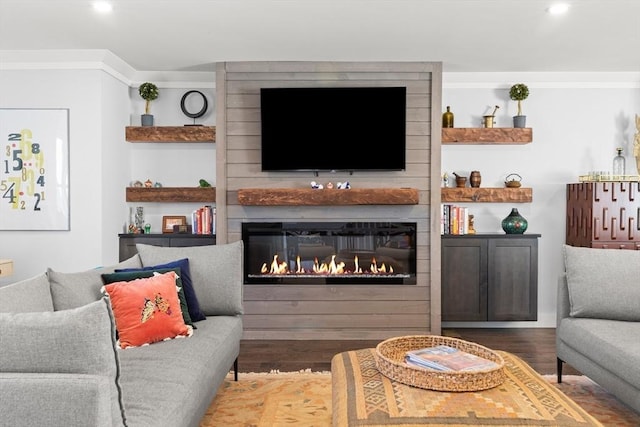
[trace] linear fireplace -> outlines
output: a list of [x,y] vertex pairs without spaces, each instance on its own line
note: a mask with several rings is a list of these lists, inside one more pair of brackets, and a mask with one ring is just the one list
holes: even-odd
[[248,222],[242,224],[242,239],[244,243],[244,284],[345,284],[416,284],[416,223],[399,222]]

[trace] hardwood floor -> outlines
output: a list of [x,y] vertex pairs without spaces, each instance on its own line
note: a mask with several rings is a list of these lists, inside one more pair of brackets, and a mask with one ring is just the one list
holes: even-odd
[[[336,354],[345,351],[376,346],[380,341],[360,340],[243,340],[240,345],[239,372],[268,372],[272,370],[278,370],[282,372],[310,369],[314,371],[330,371],[331,358]],[[556,374],[555,328],[539,328],[457,329],[444,329],[442,334],[478,343],[492,349],[507,351],[520,357],[541,374]],[[571,375],[580,373],[565,364],[563,374]]]

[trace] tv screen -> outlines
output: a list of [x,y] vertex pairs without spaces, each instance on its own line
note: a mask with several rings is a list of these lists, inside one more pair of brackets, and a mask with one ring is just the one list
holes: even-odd
[[383,171],[405,170],[406,150],[406,87],[333,87],[329,88],[261,88],[261,155],[263,171],[355,171],[360,170]]

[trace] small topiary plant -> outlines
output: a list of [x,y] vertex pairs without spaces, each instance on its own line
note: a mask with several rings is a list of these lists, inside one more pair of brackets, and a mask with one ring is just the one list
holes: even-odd
[[139,95],[146,101],[145,106],[145,114],[149,114],[150,108],[150,102],[158,98],[159,93],[158,88],[155,84],[148,82],[144,82],[146,83],[141,84],[139,88]]
[[527,98],[529,94],[529,90],[527,86],[523,83],[519,83],[513,85],[510,89],[509,94],[511,99],[517,102],[517,115],[522,115],[521,102]]

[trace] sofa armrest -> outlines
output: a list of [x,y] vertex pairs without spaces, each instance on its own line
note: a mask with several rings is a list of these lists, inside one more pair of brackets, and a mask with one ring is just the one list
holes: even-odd
[[51,426],[90,426],[109,427],[113,425],[111,413],[110,380],[106,376],[78,374],[38,373],[0,373],[0,414],[2,414],[2,424],[14,427]]
[[556,325],[559,326],[562,319],[565,318],[570,317],[570,302],[568,288],[567,278],[566,274],[562,274],[558,279],[557,294],[557,314]]

